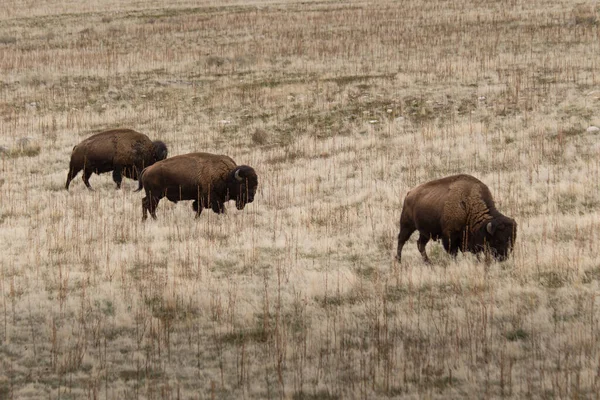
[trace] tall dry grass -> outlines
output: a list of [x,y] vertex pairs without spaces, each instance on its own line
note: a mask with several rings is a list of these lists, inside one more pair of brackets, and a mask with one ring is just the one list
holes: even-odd
[[[52,1],[10,2],[0,9],[0,386],[0,398],[278,398],[311,399],[399,397],[549,397],[595,398],[600,393],[599,278],[600,134],[589,126],[599,125],[600,26],[596,1],[555,1],[335,2],[331,1],[179,2]],[[88,192],[79,179],[63,191],[71,147],[93,132],[112,127],[130,127],[167,142],[172,155],[193,151],[220,152],[257,169],[260,187],[255,201],[241,212],[232,207],[221,217],[208,211],[195,221],[190,204],[160,203],[157,222],[141,223],[141,197],[130,180],[117,192],[109,174],[91,177],[96,192]],[[410,188],[428,180],[459,172],[473,174],[489,185],[501,211],[519,221],[518,242],[512,259],[486,269],[470,254],[451,260],[438,243],[428,245],[434,267],[424,266],[413,240],[406,245],[401,266],[393,258],[402,199]]]

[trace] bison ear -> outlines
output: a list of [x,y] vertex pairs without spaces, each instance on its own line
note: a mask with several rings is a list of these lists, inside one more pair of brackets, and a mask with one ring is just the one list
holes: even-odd
[[487,232],[491,235],[493,235],[496,229],[496,224],[490,221],[487,225],[486,228]]

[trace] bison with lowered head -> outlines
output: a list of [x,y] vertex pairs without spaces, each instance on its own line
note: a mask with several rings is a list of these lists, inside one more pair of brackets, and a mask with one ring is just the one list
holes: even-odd
[[400,220],[400,231],[398,236],[397,259],[401,260],[402,248],[413,232],[418,229],[420,235],[417,242],[418,248],[425,262],[430,263],[425,248],[428,241],[441,239],[445,250],[454,257],[459,249],[463,252],[468,251],[477,254],[483,251],[487,251],[499,261],[506,259],[516,239],[517,223],[512,219],[500,213],[495,207],[491,193],[486,185],[470,175],[455,175],[425,183],[411,190],[405,198]]
[[254,199],[258,183],[257,174],[252,167],[245,165],[238,166],[229,156],[204,153],[191,153],[173,157],[156,163],[142,171],[138,190],[145,189],[146,197],[142,199],[143,220],[147,220],[147,211],[156,220],[156,209],[160,199],[164,197],[173,202],[185,200],[193,200],[193,208],[198,218],[203,208],[211,208],[214,212],[219,214],[225,212],[224,203],[230,200],[235,200],[238,211],[243,209],[247,203],[251,203]]
[[146,167],[166,158],[168,153],[166,145],[161,141],[152,141],[144,134],[128,129],[116,129],[98,133],[86,139],[74,147],[71,155],[69,171],[65,187],[68,191],[71,180],[83,169],[83,180],[88,189],[93,190],[89,182],[90,176],[94,173],[98,174],[113,171],[113,179],[119,190],[123,176],[136,180],[139,173]]

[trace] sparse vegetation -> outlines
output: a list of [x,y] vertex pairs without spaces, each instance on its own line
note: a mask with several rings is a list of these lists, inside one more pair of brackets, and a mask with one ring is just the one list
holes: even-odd
[[[591,0],[473,1],[269,1],[85,2],[5,0],[0,8],[0,365],[0,399],[41,398],[290,398],[295,399],[406,398],[591,398],[600,393],[598,322],[600,318],[600,163],[600,116],[598,5]],[[125,126],[166,142],[172,155],[201,150],[227,155],[256,169],[260,185],[255,201],[240,212],[230,205],[225,216],[206,211],[195,221],[189,203],[161,203],[161,219],[142,224],[141,197],[130,180],[117,192],[109,174],[94,178],[96,192],[88,192],[79,178],[63,191],[72,147],[94,132]],[[405,245],[402,265],[393,260],[402,201],[409,189],[422,182],[460,172],[471,174],[488,184],[501,211],[519,223],[515,253],[509,261],[487,267],[470,253],[451,260],[439,243],[428,245],[433,267],[423,265],[415,243]]]
[[33,145],[30,145],[17,148],[16,148],[12,150],[8,153],[9,157],[15,158],[20,157],[35,157],[39,155],[41,150],[41,146],[37,144]]

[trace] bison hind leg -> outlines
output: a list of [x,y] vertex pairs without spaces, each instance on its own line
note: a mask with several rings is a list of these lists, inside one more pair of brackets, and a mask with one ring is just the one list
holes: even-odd
[[65,186],[65,189],[68,190],[71,182],[75,177],[81,170],[82,168],[75,167],[73,164],[74,163],[71,163],[69,169],[69,171],[67,179]]
[[89,169],[84,169],[82,179],[87,188],[92,191],[94,190],[91,186],[89,180],[89,179],[93,173],[93,170]]
[[142,200],[142,209],[143,213],[142,218],[143,221],[147,220],[148,208],[148,197],[144,197]]
[[142,199],[142,204],[143,214],[142,219],[144,222],[147,218],[147,213],[149,212],[152,218],[155,220],[157,219],[156,213],[156,209],[160,200],[159,198],[153,197],[149,195],[148,195]]
[[411,226],[403,225],[401,225],[401,228],[398,237],[398,243],[396,259],[400,262],[401,262],[401,255],[403,247],[405,243],[410,237],[415,230],[415,228]]

